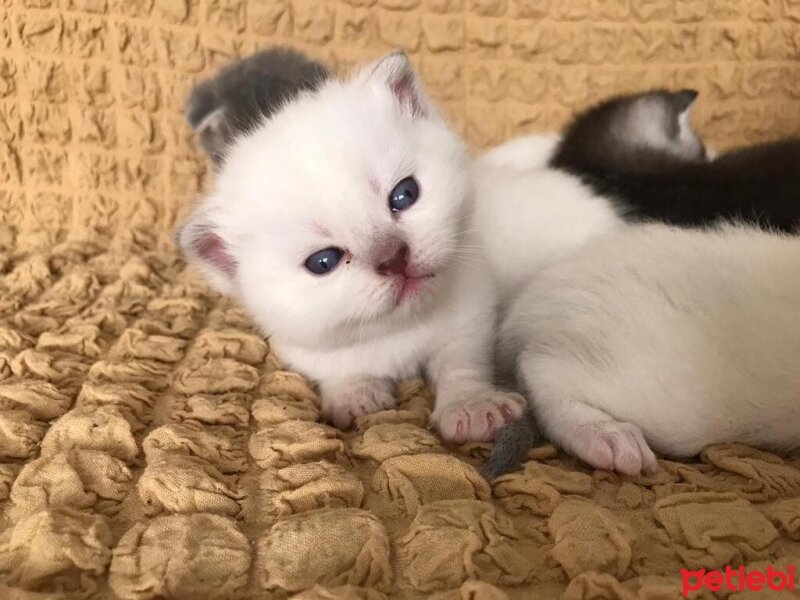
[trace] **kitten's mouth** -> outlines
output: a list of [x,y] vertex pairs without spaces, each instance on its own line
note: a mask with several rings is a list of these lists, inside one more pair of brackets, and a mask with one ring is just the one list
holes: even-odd
[[377,271],[380,275],[391,277],[396,284],[395,306],[399,306],[405,302],[419,295],[429,280],[433,278],[436,274],[422,272],[418,267],[412,264],[409,259],[409,249],[407,245],[401,245],[390,258],[377,266]]
[[428,282],[435,277],[434,273],[419,275],[404,275],[398,278],[399,284],[396,299],[397,306],[401,305],[402,303],[419,295]]

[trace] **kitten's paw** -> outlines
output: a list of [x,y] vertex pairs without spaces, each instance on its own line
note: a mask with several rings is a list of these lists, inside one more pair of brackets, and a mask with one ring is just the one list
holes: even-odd
[[569,432],[569,448],[576,456],[597,469],[615,470],[620,473],[635,476],[655,473],[658,468],[657,459],[647,443],[640,429],[635,424],[612,421],[603,421],[595,423],[578,425]]
[[520,395],[515,393],[499,391],[493,391],[480,398],[461,403],[454,403],[434,412],[431,418],[442,438],[450,442],[463,443],[470,441],[491,441],[497,429],[509,422],[521,416],[527,404],[526,400]]
[[390,388],[385,381],[378,379],[366,379],[352,382],[329,391],[324,391],[321,400],[322,417],[338,428],[345,429],[351,426],[355,418],[367,414],[391,408],[396,405],[396,399]]

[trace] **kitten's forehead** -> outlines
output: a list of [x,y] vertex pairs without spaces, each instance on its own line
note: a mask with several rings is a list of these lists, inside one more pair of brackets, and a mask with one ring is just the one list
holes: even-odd
[[627,115],[628,119],[665,119],[671,116],[673,112],[668,101],[661,94],[643,95],[629,104]]
[[630,139],[655,145],[662,144],[665,135],[672,136],[676,127],[678,115],[674,113],[668,99],[661,94],[647,94],[627,101],[615,114],[616,123],[612,125],[613,129],[625,139]]
[[[408,124],[401,116],[389,91],[362,85],[357,82],[333,82],[314,94],[310,94],[289,105],[270,122],[264,125],[266,134],[276,137],[276,142],[285,147],[292,145],[297,148],[302,142],[304,151],[306,146],[325,150],[345,148],[359,149],[365,145],[378,143],[387,148],[391,146],[385,138],[387,134],[398,136],[403,135],[403,126]],[[343,162],[350,162],[346,153],[340,156]]]
[[314,210],[318,215],[318,221],[326,221],[332,212],[340,211],[344,205],[355,208],[369,196],[387,192],[394,178],[414,169],[415,154],[409,125],[398,112],[388,91],[383,95],[376,89],[361,89],[355,84],[332,82],[315,93],[306,95],[286,107],[272,118],[236,142],[218,178],[219,193],[229,201],[256,208],[292,209],[293,213]]
[[374,180],[382,176],[381,169],[387,162],[399,160],[408,147],[406,124],[396,110],[388,91],[383,96],[379,90],[361,88],[354,83],[348,84],[333,82],[315,93],[306,95],[291,104],[243,138],[232,148],[227,170],[235,172],[248,165],[257,173],[266,173],[272,170],[282,170],[294,173],[299,177],[298,181],[323,179],[329,177],[346,176],[355,172],[365,173]]
[[695,90],[685,89],[677,92],[662,90],[647,92],[630,98],[622,102],[616,113],[617,117],[629,120],[638,120],[649,119],[666,128],[674,127],[681,118],[687,119],[691,108],[698,94]]
[[692,129],[689,110],[697,94],[691,90],[683,90],[676,93],[659,91],[648,93],[629,99],[618,108],[609,127],[618,143],[630,144],[637,148],[642,145],[677,156],[688,158],[704,157],[703,145]]

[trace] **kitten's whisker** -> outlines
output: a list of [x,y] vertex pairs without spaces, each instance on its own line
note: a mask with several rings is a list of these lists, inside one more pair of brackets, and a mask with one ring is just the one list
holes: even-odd
[[473,267],[474,266],[485,266],[489,264],[485,261],[480,261],[475,259],[471,259],[463,257],[453,257],[453,264],[460,264]]
[[480,230],[476,228],[466,228],[468,229],[463,229],[455,231],[456,235],[461,235],[471,233],[478,233]]

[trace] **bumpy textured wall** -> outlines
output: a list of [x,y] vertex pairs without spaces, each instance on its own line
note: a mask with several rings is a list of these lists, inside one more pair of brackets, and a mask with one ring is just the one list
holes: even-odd
[[489,483],[477,472],[487,445],[446,448],[427,428],[431,396],[418,380],[401,385],[398,409],[361,417],[354,432],[341,433],[319,422],[317,398],[304,378],[281,369],[270,347],[236,305],[215,295],[185,270],[167,235],[207,174],[180,114],[190,83],[236,56],[277,41],[295,44],[343,66],[398,45],[407,45],[431,88],[477,148],[519,131],[553,128],[574,108],[614,91],[654,84],[695,85],[704,92],[698,116],[704,131],[723,146],[798,129],[798,1],[549,0],[266,0],[0,0],[0,598],[9,600],[294,598],[308,600],[674,599],[680,597],[680,569],[800,565],[800,455],[781,457],[736,445],[709,448],[692,464],[662,460],[657,475],[634,480],[588,469],[547,446],[533,451],[523,470]]
[[800,130],[800,3],[796,0],[215,0],[3,0],[0,10],[0,225],[24,231],[23,246],[46,244],[71,232],[74,238],[85,224],[105,233],[140,225],[162,232],[173,224],[175,211],[194,196],[204,172],[182,119],[182,106],[191,83],[199,76],[252,49],[276,43],[294,44],[343,67],[396,46],[407,47],[434,94],[475,147],[482,147],[522,131],[545,130],[559,126],[574,109],[609,94],[653,85],[696,86],[703,94],[696,113],[702,132],[721,147]]

